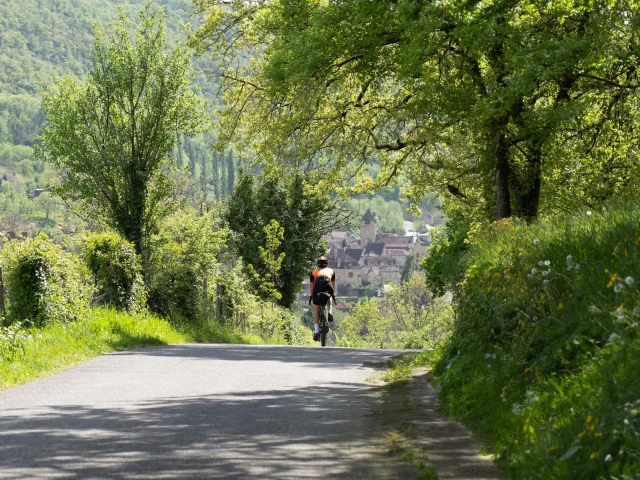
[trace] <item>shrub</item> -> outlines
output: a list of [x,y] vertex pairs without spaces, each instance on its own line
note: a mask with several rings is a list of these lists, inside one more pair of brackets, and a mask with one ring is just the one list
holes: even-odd
[[266,301],[251,293],[250,285],[251,279],[247,276],[241,259],[236,259],[232,266],[221,266],[216,281],[220,287],[221,295],[219,299],[222,309],[222,322],[227,326],[233,328],[241,327],[273,343],[300,344],[309,342],[311,330],[303,326],[300,321],[290,310],[271,301]]
[[89,268],[94,276],[97,292],[94,303],[110,305],[120,310],[137,311],[144,307],[146,302],[146,295],[141,270],[141,266],[133,245],[114,232],[92,234],[87,237],[84,249],[84,255]]
[[19,241],[8,242],[4,247],[3,256],[7,274],[8,300],[8,310],[7,319],[10,324],[18,321],[29,320],[35,325],[39,326],[55,322],[75,320],[83,316],[90,304],[92,289],[87,269],[78,259],[49,240],[46,235],[42,234],[34,239],[23,242]]
[[221,223],[215,211],[203,213],[191,207],[187,207],[164,219],[159,226],[158,233],[151,237],[149,247],[150,255],[146,263],[145,275],[149,292],[149,306],[153,311],[179,321],[195,321],[203,319],[214,299],[217,269],[219,264],[218,257],[225,244],[228,232]]
[[428,256],[421,261],[421,266],[425,269],[427,286],[436,296],[443,296],[447,290],[455,291],[464,274],[466,258],[468,247],[466,241],[469,229],[468,221],[459,220],[449,220],[445,227],[433,231],[433,243]]
[[640,293],[637,286],[640,273],[640,206],[627,204],[600,213],[591,211],[567,219],[542,221],[532,227],[513,219],[496,222],[470,248],[466,272],[458,293],[456,328],[435,373],[441,392],[442,408],[449,414],[464,421],[491,447],[499,460],[514,478],[541,479],[590,478],[635,479],[640,468],[640,386],[637,373],[640,368]]

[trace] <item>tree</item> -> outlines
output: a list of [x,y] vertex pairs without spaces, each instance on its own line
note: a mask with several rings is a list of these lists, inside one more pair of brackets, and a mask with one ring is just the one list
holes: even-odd
[[169,175],[170,156],[180,135],[190,135],[203,131],[208,126],[203,103],[190,88],[193,74],[189,65],[190,57],[182,45],[165,52],[165,31],[163,10],[154,10],[149,2],[140,13],[140,25],[136,28],[133,43],[130,37],[131,24],[121,9],[119,21],[112,25],[108,32],[96,26],[94,30],[95,40],[87,83],[81,84],[68,77],[57,83],[56,89],[43,90],[43,108],[49,122],[40,138],[39,156],[52,161],[67,171],[68,177],[59,193],[63,195],[75,195],[94,209],[125,238],[134,244],[138,254],[142,253],[147,239],[161,216],[172,191]]
[[284,239],[284,230],[279,224],[277,220],[273,219],[263,229],[265,236],[265,247],[259,246],[259,255],[267,276],[261,281],[261,287],[264,293],[269,297],[277,301],[282,298],[282,294],[279,290],[281,278],[278,275],[282,266],[283,261],[287,254],[280,251],[281,244]]
[[415,254],[410,254],[407,258],[401,274],[401,283],[403,284],[408,281],[412,277],[415,266]]
[[[235,234],[234,247],[243,260],[245,265],[251,265],[258,275],[259,279],[270,278],[281,294],[279,304],[286,307],[292,306],[300,289],[303,278],[309,274],[315,260],[324,253],[326,246],[321,243],[322,235],[348,223],[349,214],[333,202],[328,194],[312,193],[305,190],[302,176],[298,174],[292,178],[262,176],[258,177],[248,174],[243,174],[238,179],[234,190],[228,201],[228,210],[226,216],[229,226]],[[262,250],[270,251],[268,231],[264,229],[269,225],[274,225],[274,220],[283,232],[277,252],[284,255],[280,262],[278,270],[274,277],[272,269],[261,255]],[[261,292],[261,286],[259,281],[254,281],[254,291]]]
[[[335,178],[342,178],[345,192],[354,190],[352,179],[373,163],[380,162],[380,172],[375,182],[363,177],[354,189],[368,192],[403,175],[411,181],[404,192],[417,201],[436,186],[443,193],[449,210],[486,218],[504,218],[513,214],[533,219],[539,212],[541,195],[555,196],[552,177],[555,167],[567,158],[590,165],[589,174],[597,170],[616,180],[610,169],[625,171],[625,179],[638,178],[635,153],[607,147],[616,133],[626,132],[622,119],[637,123],[637,94],[640,84],[634,60],[640,52],[636,31],[640,20],[637,3],[607,0],[596,6],[580,0],[560,3],[535,0],[502,0],[495,2],[417,2],[413,0],[342,0],[331,2],[299,0],[257,1],[198,0],[197,11],[208,12],[208,19],[191,41],[202,50],[228,51],[229,43],[245,48],[263,45],[257,60],[240,69],[228,63],[220,65],[228,108],[221,116],[222,140],[240,137],[251,145],[266,166],[288,167],[292,158],[305,160],[300,165],[319,178],[319,188],[329,188]],[[610,196],[616,190],[609,186],[601,194]],[[625,140],[638,144],[636,133]],[[575,181],[572,189],[589,188]],[[573,203],[574,196],[563,201]]]

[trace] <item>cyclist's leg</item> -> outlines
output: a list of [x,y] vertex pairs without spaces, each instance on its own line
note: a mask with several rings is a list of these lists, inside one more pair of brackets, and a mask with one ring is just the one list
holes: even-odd
[[320,309],[320,305],[313,304],[314,327],[314,340],[315,340],[319,332],[319,327]]
[[333,322],[332,305],[333,307],[333,298],[330,297],[328,302],[327,305],[326,312],[327,310],[327,317],[329,322]]

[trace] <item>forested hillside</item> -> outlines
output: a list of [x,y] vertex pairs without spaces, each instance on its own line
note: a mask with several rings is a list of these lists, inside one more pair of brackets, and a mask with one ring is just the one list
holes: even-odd
[[[40,105],[39,86],[50,86],[64,75],[79,80],[85,79],[90,66],[90,55],[93,43],[93,24],[104,26],[117,19],[119,6],[134,20],[145,0],[133,0],[126,2],[87,0],[62,0],[58,1],[30,0],[23,2],[11,0],[0,4],[0,117],[0,174],[15,173],[20,175],[17,181],[0,187],[0,213],[6,230],[25,231],[32,220],[51,234],[51,227],[57,224],[72,230],[69,217],[59,213],[65,209],[47,193],[37,202],[29,201],[36,189],[46,189],[60,183],[59,172],[53,166],[35,162],[32,149],[45,119]],[[209,133],[183,139],[174,153],[177,164],[188,168],[191,176],[188,191],[193,195],[213,200],[225,197],[231,192],[238,167],[238,159],[230,150],[224,154],[215,153],[211,147],[216,137]],[[167,19],[167,45],[186,40],[185,24],[190,22],[191,6],[183,0],[164,0],[154,3],[164,6]],[[210,113],[219,105],[216,77],[206,73],[212,62],[208,59],[194,59],[195,82],[199,87],[199,92],[208,99]]]
[[[0,143],[32,145],[39,127],[44,119],[41,112],[37,95],[39,84],[51,84],[54,79],[67,75],[80,79],[86,76],[89,66],[89,57],[93,42],[93,23],[105,24],[117,18],[117,7],[121,7],[134,16],[144,1],[136,0],[125,2],[89,0],[9,0],[0,4],[0,111]],[[168,19],[169,40],[185,39],[180,24],[187,22],[190,9],[183,0],[163,0],[157,3],[165,6]],[[200,80],[207,78],[201,75]]]

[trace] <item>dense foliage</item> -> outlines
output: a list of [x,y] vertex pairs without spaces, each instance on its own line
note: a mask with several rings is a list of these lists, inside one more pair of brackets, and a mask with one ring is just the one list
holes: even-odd
[[[326,193],[315,193],[305,190],[303,178],[300,174],[291,179],[267,176],[257,177],[245,174],[238,181],[235,191],[229,199],[226,217],[230,228],[235,232],[234,245],[246,265],[251,265],[256,274],[253,284],[256,292],[263,290],[262,284],[264,280],[270,281],[281,295],[278,303],[288,307],[292,306],[301,287],[301,279],[310,273],[316,258],[325,253],[325,247],[321,242],[322,235],[337,227],[344,225],[347,217],[334,203],[330,195]],[[274,219],[283,230],[283,236],[277,254],[284,253],[277,276],[271,275],[260,249],[267,247],[267,233],[265,229]]]
[[436,370],[444,411],[469,424],[492,449],[514,478],[608,478],[633,479],[640,469],[640,416],[638,372],[640,368],[640,312],[638,285],[640,249],[640,210],[636,202],[587,212],[573,218],[541,222],[532,228],[517,220],[498,221],[486,231],[473,233],[465,271],[457,297],[457,319],[454,333]]
[[193,75],[185,48],[180,45],[165,53],[165,15],[148,4],[140,13],[140,22],[132,39],[129,32],[133,27],[121,10],[119,22],[112,24],[108,34],[104,29],[96,27],[94,48],[91,57],[92,64],[87,83],[81,84],[70,78],[59,81],[54,89],[43,92],[43,106],[48,122],[41,137],[40,158],[52,161],[67,171],[68,177],[60,188],[70,196],[76,195],[135,246],[137,253],[142,253],[145,243],[174,193],[168,172],[170,156],[179,136],[201,133],[207,125],[203,102],[190,88]]
[[429,251],[429,255],[420,262],[426,273],[426,283],[429,289],[437,296],[442,296],[448,291],[456,291],[465,271],[466,253],[469,247],[466,243],[469,223],[461,219],[449,220],[444,227],[432,231],[432,245]]
[[358,303],[348,315],[337,325],[338,346],[359,346],[373,348],[433,348],[442,344],[449,336],[453,320],[453,311],[448,303],[440,299],[434,299],[426,288],[423,275],[414,274],[405,284],[395,286],[383,299],[369,298]]
[[88,236],[84,248],[85,261],[94,277],[97,292],[94,303],[111,305],[117,309],[133,311],[138,311],[146,306],[146,294],[142,274],[141,263],[132,244],[113,232],[97,233]]
[[[410,181],[404,190],[418,200],[436,186],[447,199],[447,209],[480,218],[504,218],[514,214],[525,218],[600,201],[638,185],[637,134],[638,108],[639,73],[635,65],[639,52],[637,3],[617,0],[554,2],[536,0],[488,2],[417,2],[413,0],[268,1],[198,0],[195,5],[207,18],[193,40],[194,45],[222,56],[223,82],[228,107],[221,117],[222,140],[238,138],[240,144],[249,144],[269,168],[304,167],[319,180],[319,188],[333,188],[336,178],[346,187],[360,175],[356,190],[370,192],[402,175]],[[257,50],[257,60],[238,68],[228,54],[234,47]],[[377,182],[366,176],[366,165],[381,162]],[[590,184],[595,177],[602,179],[597,187]]]
[[44,325],[57,322],[77,320],[85,314],[91,302],[92,287],[86,267],[77,258],[63,250],[44,235],[26,242],[12,241],[5,244],[2,254],[8,292],[7,319],[9,323],[28,321],[35,325]]
[[191,207],[187,207],[173,213],[162,220],[157,233],[151,237],[150,243],[146,283],[149,290],[149,304],[152,310],[166,316],[190,321],[201,320],[212,314],[212,304],[215,298],[216,278],[221,252],[225,247],[228,231],[221,222],[217,211],[199,211]]
[[[4,67],[0,72],[0,142],[32,146],[45,119],[37,96],[39,83],[50,84],[62,76],[70,76],[76,79],[84,79],[90,68],[90,56],[93,43],[93,23],[104,24],[118,19],[118,7],[123,8],[129,16],[135,15],[148,0],[130,0],[123,2],[108,0],[57,0],[53,2],[38,0],[8,0],[0,3],[0,45],[2,49],[2,63]],[[184,35],[180,24],[188,19],[191,8],[184,0],[155,0],[155,4],[163,6],[167,15],[168,35],[171,44]],[[200,74],[198,80],[210,90],[205,77]],[[200,73],[206,64],[199,61],[195,67]]]

